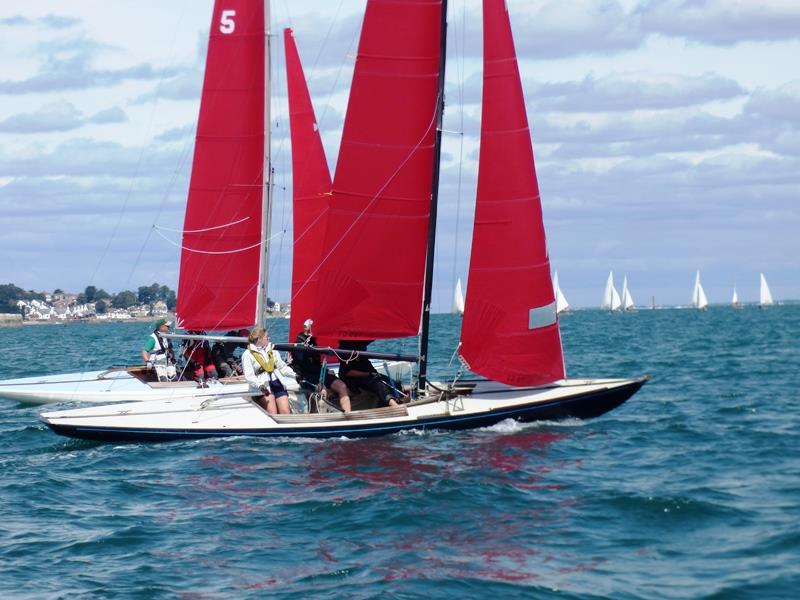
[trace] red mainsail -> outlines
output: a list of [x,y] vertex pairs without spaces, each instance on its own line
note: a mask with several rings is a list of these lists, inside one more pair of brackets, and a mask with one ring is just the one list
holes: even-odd
[[319,271],[320,294],[313,314],[318,335],[334,339],[371,339],[418,335],[422,308],[423,285],[431,196],[436,106],[440,54],[441,0],[369,0],[366,8],[340,150]]
[[482,119],[478,184],[468,285],[461,340],[461,354],[472,371],[493,380],[516,386],[532,386],[544,384],[563,378],[565,372],[544,230],[541,205],[530,135],[509,18],[504,0],[484,0],[484,62]]
[[186,329],[217,330],[254,325],[257,321],[262,263],[264,174],[265,136],[265,26],[264,3],[250,0],[216,0],[213,12],[192,169],[184,226],[177,304],[178,324]]
[[[314,312],[318,291],[318,269],[321,259],[331,195],[331,179],[320,135],[298,52],[291,29],[284,29],[284,40],[286,61],[292,156],[293,198],[293,226],[294,230],[291,317],[289,331],[289,341],[294,341],[296,335],[303,330],[303,323],[306,319],[315,317]],[[318,339],[318,344],[329,345],[327,341]]]

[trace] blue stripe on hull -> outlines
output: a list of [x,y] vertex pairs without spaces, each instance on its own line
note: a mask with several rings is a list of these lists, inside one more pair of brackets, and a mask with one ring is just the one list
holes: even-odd
[[311,438],[346,437],[374,437],[414,429],[435,429],[458,430],[490,426],[508,418],[526,422],[572,418],[586,419],[602,415],[625,402],[644,384],[645,378],[617,388],[591,392],[546,403],[511,408],[464,416],[453,415],[434,417],[396,424],[367,424],[347,428],[315,427],[310,426],[282,429],[244,430],[177,430],[137,429],[76,426],[46,423],[56,434],[77,438],[100,441],[163,441],[217,437],[247,436],[254,437],[307,437]]

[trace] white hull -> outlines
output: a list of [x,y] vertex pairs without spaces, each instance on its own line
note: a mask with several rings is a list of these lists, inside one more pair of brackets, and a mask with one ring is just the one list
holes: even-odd
[[[109,369],[100,371],[40,376],[0,381],[0,398],[32,405],[71,402],[102,404],[118,402],[137,402],[159,400],[171,400],[182,401],[194,399],[202,400],[221,395],[239,395],[247,393],[248,385],[241,376],[218,382],[209,382],[208,387],[200,387],[193,381],[165,382],[144,382],[125,369]],[[412,367],[410,363],[395,361],[385,361],[393,379],[405,382],[409,380]],[[384,361],[375,361],[378,372],[385,373]],[[291,380],[287,386],[291,390],[300,388]]]
[[220,393],[246,393],[248,386],[242,381],[231,383],[210,383],[208,388],[198,387],[196,383],[187,381],[161,383],[155,382],[149,383],[142,381],[125,370],[104,370],[87,372],[22,378],[0,382],[0,397],[28,404],[43,404],[69,402],[105,403],[195,398],[199,397],[204,399]]
[[[306,437],[371,436],[418,428],[463,429],[488,425],[510,418],[526,421],[574,417],[587,418],[600,415],[622,403],[643,385],[647,378],[635,379],[573,379],[535,388],[515,388],[489,381],[465,383],[464,393],[447,399],[429,398],[400,406],[344,413],[310,414],[302,411],[291,415],[269,415],[246,396],[226,396],[214,399],[167,400],[110,405],[43,413],[40,419],[58,433],[73,437],[111,441],[142,440],[146,441],[228,436],[302,436]],[[304,394],[292,393],[293,410],[301,410],[305,403]]]

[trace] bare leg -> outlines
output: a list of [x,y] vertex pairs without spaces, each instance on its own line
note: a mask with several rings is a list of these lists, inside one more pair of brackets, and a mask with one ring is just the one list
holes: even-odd
[[331,389],[336,392],[339,397],[340,406],[345,413],[351,412],[351,403],[348,390],[343,381],[336,379],[331,383]]
[[269,407],[269,400],[270,396],[266,394],[263,394],[253,400],[263,409],[268,412],[270,412]]
[[272,415],[278,414],[278,410],[275,406],[275,396],[269,394],[263,398],[265,398],[267,404],[266,408],[268,413]]
[[284,395],[277,398],[276,400],[278,412],[280,414],[291,414],[290,406],[289,405],[288,396]]

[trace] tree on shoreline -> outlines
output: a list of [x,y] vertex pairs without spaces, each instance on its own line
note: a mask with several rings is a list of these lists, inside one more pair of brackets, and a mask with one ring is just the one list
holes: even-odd
[[30,301],[31,300],[45,300],[45,294],[36,292],[32,290],[26,291],[12,283],[0,285],[0,312],[18,312],[17,302],[20,300]]
[[[76,304],[94,304],[98,315],[105,311],[96,309],[101,303],[105,309],[108,304],[117,308],[128,308],[137,304],[146,304],[151,305],[158,301],[163,301],[167,306],[168,310],[174,311],[176,304],[176,293],[167,286],[155,283],[150,286],[143,286],[138,289],[138,294],[129,290],[124,290],[116,294],[111,294],[101,288],[91,285],[86,287],[84,291],[77,296]],[[36,300],[44,301],[46,296],[45,292],[26,291],[10,282],[9,284],[0,284],[0,312],[20,312],[16,304],[21,300],[27,301]],[[59,288],[52,293],[62,292]]]

